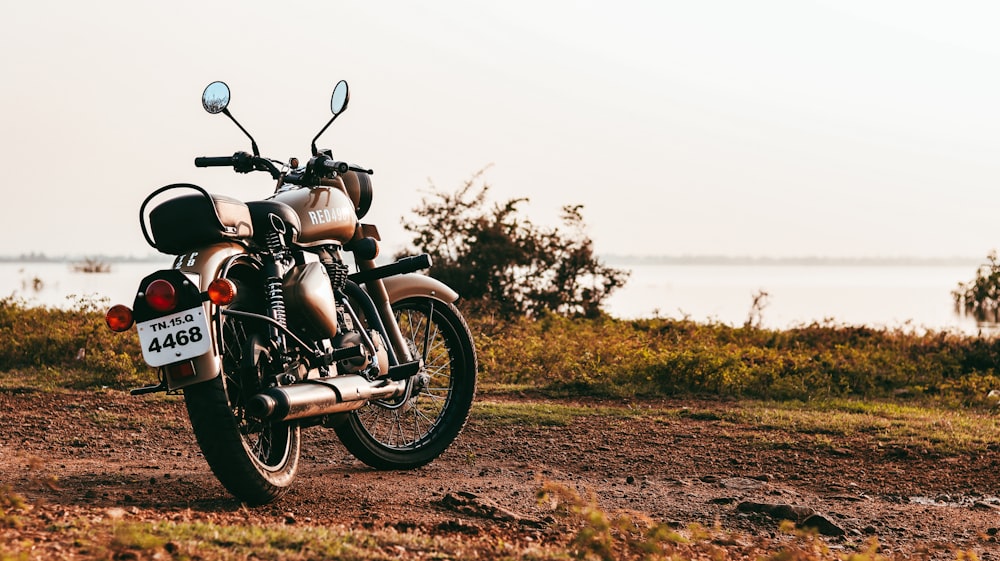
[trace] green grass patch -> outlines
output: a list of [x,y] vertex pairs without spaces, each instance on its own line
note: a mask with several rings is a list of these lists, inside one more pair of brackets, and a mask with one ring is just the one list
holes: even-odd
[[549,396],[599,396],[613,398],[686,396],[718,396],[781,400],[811,400],[850,397],[931,399],[954,406],[986,406],[988,391],[999,387],[1000,343],[996,339],[947,333],[919,333],[896,330],[816,324],[781,331],[659,318],[641,320],[579,319],[548,316],[538,319],[501,320],[494,317],[473,318],[471,323],[479,351],[482,381],[502,387],[533,387]]
[[[830,448],[858,436],[869,436],[878,446],[913,449],[944,455],[981,452],[1000,445],[1000,417],[988,412],[961,410],[931,403],[922,405],[883,401],[836,400],[792,401],[783,402],[746,400],[726,409],[711,407],[706,409],[686,408],[680,413],[681,417],[749,427],[759,431],[757,442],[762,447],[782,449],[805,446],[813,448]],[[678,415],[676,411],[660,412],[666,416]]]
[[7,390],[28,388],[46,390],[69,387],[78,389],[100,387],[123,388],[146,383],[155,378],[155,374],[142,360],[135,331],[124,334],[112,333],[104,323],[105,301],[81,300],[71,309],[58,309],[42,307],[28,307],[22,301],[12,298],[0,299],[0,364],[4,366],[0,379],[0,387]]
[[[483,317],[469,318],[479,354],[481,387],[486,394],[563,397],[650,398],[699,396],[808,401],[853,398],[925,402],[929,400],[954,407],[988,407],[988,391],[1000,388],[1000,341],[984,337],[816,324],[780,331],[658,318],[641,320],[579,319],[547,316],[536,319]],[[27,307],[16,299],[0,299],[0,391],[103,388],[124,389],[154,383],[157,375],[142,360],[135,331],[117,334],[105,328],[101,302],[81,302],[71,310]]]

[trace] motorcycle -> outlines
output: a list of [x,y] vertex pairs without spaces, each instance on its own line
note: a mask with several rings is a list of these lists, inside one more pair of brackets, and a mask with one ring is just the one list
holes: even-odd
[[455,304],[460,295],[441,282],[417,272],[432,265],[426,253],[376,266],[380,237],[375,225],[360,222],[372,205],[372,170],[335,160],[330,149],[318,150],[315,142],[346,109],[350,97],[347,81],[339,81],[331,94],[331,118],[311,142],[312,155],[304,167],[293,157],[286,163],[261,156],[256,141],[228,110],[232,92],[224,82],[213,82],[203,91],[202,105],[209,114],[224,114],[250,139],[252,154],[240,150],[231,156],[194,158],[197,167],[232,167],[237,173],[266,172],[276,181],[275,193],[263,200],[246,202],[213,193],[193,184],[172,184],[153,191],[141,204],[139,215],[143,235],[152,248],[175,257],[171,268],[154,272],[140,282],[132,307],[114,305],[106,313],[106,323],[116,333],[136,327],[144,360],[158,371],[157,384],[131,390],[133,396],[157,392],[182,393],[194,435],[212,472],[233,497],[253,506],[275,501],[287,492],[298,471],[303,427],[331,427],[350,453],[376,470],[412,469],[430,463],[447,449],[465,426],[476,390],[477,356],[468,325]]

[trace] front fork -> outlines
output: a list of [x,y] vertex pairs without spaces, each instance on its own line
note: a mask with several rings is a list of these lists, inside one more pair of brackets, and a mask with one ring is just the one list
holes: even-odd
[[[411,362],[417,359],[412,356],[410,347],[403,336],[391,307],[388,293],[381,278],[366,281],[365,286],[378,314],[382,319],[386,334],[400,364]],[[376,267],[374,260],[355,260],[361,272],[370,271]]]

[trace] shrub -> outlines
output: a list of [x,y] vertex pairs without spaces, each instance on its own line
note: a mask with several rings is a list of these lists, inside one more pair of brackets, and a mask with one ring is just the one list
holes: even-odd
[[1000,262],[996,251],[991,251],[987,256],[988,263],[981,265],[977,271],[975,278],[968,283],[959,283],[958,287],[952,293],[957,311],[966,313],[981,322],[992,323],[1000,323]]
[[152,378],[141,357],[135,333],[115,334],[106,327],[103,315],[103,302],[80,298],[69,310],[30,306],[14,298],[0,299],[0,363],[5,371],[32,370],[45,370],[49,378],[55,381],[54,369],[63,375],[69,385],[124,387],[138,382],[145,383]]
[[779,331],[668,319],[620,320],[607,317],[571,319],[550,315],[539,318],[498,319],[494,316],[475,317],[471,322],[479,352],[482,379],[485,384],[528,386],[557,395],[587,395],[619,398],[700,395],[804,400],[834,397],[890,398],[901,395],[930,397],[957,404],[986,405],[988,390],[999,388],[1000,341],[945,333],[919,334],[897,330],[815,324]]
[[406,229],[414,234],[413,245],[431,256],[434,263],[431,274],[455,289],[476,309],[511,315],[538,314],[549,312],[564,315],[595,317],[600,314],[600,306],[611,293],[625,283],[628,273],[605,265],[594,255],[592,242],[586,234],[580,205],[565,206],[562,212],[562,228],[545,228],[536,225],[519,213],[519,206],[528,199],[511,199],[502,204],[486,205],[489,186],[480,181],[483,172],[479,172],[455,193],[435,191],[414,210],[417,220],[404,223]]

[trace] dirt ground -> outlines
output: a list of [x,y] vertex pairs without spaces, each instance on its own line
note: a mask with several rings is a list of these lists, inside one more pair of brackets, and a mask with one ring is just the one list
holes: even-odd
[[[529,427],[471,421],[455,445],[431,465],[409,472],[376,472],[349,456],[331,431],[317,427],[305,430],[300,475],[292,491],[278,503],[246,511],[217,483],[200,454],[179,398],[131,397],[124,393],[0,391],[0,488],[7,485],[33,503],[47,505],[46,512],[110,512],[147,519],[174,518],[185,512],[197,512],[218,523],[253,520],[369,528],[418,528],[429,532],[498,535],[510,540],[546,540],[545,521],[552,513],[535,498],[542,481],[556,482],[595,496],[606,511],[626,509],[684,529],[694,523],[754,536],[778,534],[780,518],[792,518],[818,529],[832,548],[850,549],[876,536],[884,554],[954,559],[956,549],[972,550],[983,560],[1000,560],[999,448],[978,455],[938,456],[916,449],[881,449],[871,433],[831,438],[831,445],[821,450],[796,443],[795,435],[718,421],[710,410],[739,407],[739,403],[700,402],[697,408],[710,413],[665,419],[661,416],[620,418],[580,417],[569,426]],[[683,402],[660,403],[655,406],[681,407]],[[762,438],[783,445],[761,447]],[[509,399],[481,395],[479,401]]]

